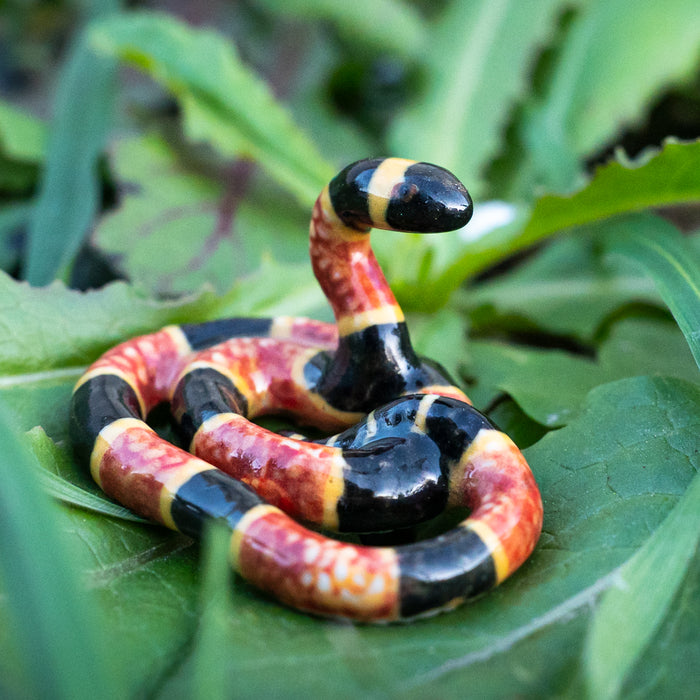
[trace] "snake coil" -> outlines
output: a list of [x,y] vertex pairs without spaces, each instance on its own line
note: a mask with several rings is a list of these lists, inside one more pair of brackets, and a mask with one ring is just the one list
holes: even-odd
[[[234,569],[245,579],[293,607],[316,614],[367,621],[408,619],[452,608],[500,583],[523,563],[534,548],[541,530],[542,506],[539,491],[525,459],[510,439],[491,425],[439,366],[415,354],[399,307],[369,246],[370,227],[422,233],[454,230],[468,223],[473,209],[468,192],[454,176],[438,166],[393,158],[358,161],[342,170],[321,193],[314,207],[310,229],[310,254],[314,272],[333,309],[335,325],[302,318],[232,319],[169,327],[118,345],[91,365],[75,387],[71,408],[71,435],[75,450],[105,493],[141,515],[198,539],[208,521],[219,520],[231,528],[230,555]],[[436,516],[449,507],[468,507],[471,515],[454,528],[435,538],[393,547],[374,547],[338,541],[300,525],[298,520],[339,532],[372,533],[406,528]],[[251,422],[257,416],[282,413],[335,435],[316,441],[271,432]],[[145,422],[151,408],[168,401],[189,453],[160,438]]]

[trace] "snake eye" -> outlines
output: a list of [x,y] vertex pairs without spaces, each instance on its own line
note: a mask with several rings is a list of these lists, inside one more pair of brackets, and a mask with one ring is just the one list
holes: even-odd
[[398,188],[398,192],[391,198],[395,197],[405,204],[410,202],[420,191],[418,187],[415,183],[402,183]]

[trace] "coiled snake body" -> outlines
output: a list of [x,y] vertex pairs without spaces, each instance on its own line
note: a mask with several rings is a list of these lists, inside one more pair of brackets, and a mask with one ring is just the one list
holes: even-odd
[[[241,576],[291,606],[316,614],[373,621],[406,619],[453,607],[502,582],[531,554],[541,531],[542,505],[535,481],[518,447],[479,413],[439,366],[414,354],[402,313],[370,249],[370,227],[417,232],[449,231],[465,225],[473,209],[467,190],[450,173],[433,165],[392,158],[360,161],[344,169],[322,192],[314,207],[310,231],[310,251],[314,272],[335,313],[336,325],[301,318],[235,319],[169,327],[118,345],[92,364],[76,386],[71,407],[71,436],[78,456],[89,465],[94,479],[108,495],[143,516],[194,537],[201,537],[206,522],[217,519],[231,528],[231,564]],[[368,533],[404,528],[434,517],[452,505],[470,508],[470,515],[456,527],[435,538],[394,547],[373,547],[338,541],[298,524],[298,519],[330,531]],[[335,435],[315,441],[268,431],[250,421],[259,415],[283,413]],[[150,410],[167,401],[190,454],[162,439],[144,422]]]

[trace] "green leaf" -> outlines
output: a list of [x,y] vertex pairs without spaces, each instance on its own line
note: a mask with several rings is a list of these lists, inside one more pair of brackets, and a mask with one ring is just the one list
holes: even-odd
[[332,316],[328,303],[319,286],[308,263],[300,265],[287,265],[278,263],[271,259],[263,259],[260,268],[245,278],[238,281],[222,301],[221,307],[223,315],[264,316],[269,317],[278,315],[309,316],[323,320],[332,321]]
[[[537,201],[526,224],[493,229],[456,251],[451,266],[440,273],[446,280],[456,271],[462,279],[475,274],[509,256],[566,229],[649,208],[690,203],[700,200],[700,182],[696,175],[700,154],[700,141],[684,144],[668,138],[659,152],[648,151],[636,161],[616,160],[598,168],[589,183],[571,196],[544,196]],[[445,284],[438,279],[434,284],[440,287]]]
[[106,20],[98,25],[92,33],[92,44],[102,52],[116,56],[145,71],[174,94],[181,102],[184,112],[186,132],[192,140],[206,142],[228,157],[249,157],[259,162],[270,176],[306,204],[311,204],[333,174],[332,170],[293,121],[283,106],[276,101],[265,84],[239,60],[232,45],[219,34],[210,30],[191,28],[167,15],[147,12],[135,12],[124,16]]
[[75,367],[60,367],[43,371],[23,371],[17,367],[15,374],[3,374],[0,378],[0,401],[11,407],[18,430],[27,431],[40,424],[55,439],[64,439],[67,435],[67,425],[66,416],[73,388],[84,370],[83,366]]
[[119,140],[110,148],[110,158],[119,189],[123,192],[120,206],[103,217],[94,235],[94,242],[135,285],[154,294],[169,296],[195,291],[208,282],[218,293],[228,290],[236,279],[258,268],[263,257],[271,255],[291,262],[308,259],[307,245],[309,212],[304,214],[289,198],[265,181],[249,182],[248,173],[231,169],[231,181],[224,184],[187,170],[163,140],[153,135]]
[[55,510],[36,484],[37,467],[14,432],[4,406],[0,412],[0,441],[3,446],[1,468],[3,487],[0,491],[0,580],[6,597],[2,608],[8,607],[13,649],[20,652],[20,666],[6,664],[16,655],[7,649],[2,655],[3,686],[22,682],[14,691],[31,696],[74,698],[121,697],[107,660],[107,638],[99,627],[101,620],[95,608],[95,601],[80,582],[76,569],[77,558],[63,531],[59,528]]
[[469,351],[467,342],[466,329],[463,316],[449,309],[442,309],[433,314],[415,314],[410,316],[408,320],[412,343],[417,351],[422,355],[440,364],[456,379],[459,375]]
[[[78,37],[62,70],[58,86],[44,173],[29,229],[24,276],[33,285],[46,285],[69,265],[84,239],[101,203],[101,189],[97,166],[111,120],[116,88],[116,64],[111,58],[95,55],[88,41],[88,30],[84,30]],[[117,2],[105,3],[104,11],[109,11],[119,6]]]
[[539,199],[530,215],[524,208],[496,202],[476,203],[473,221],[460,231],[432,236],[404,234],[384,230],[374,234],[373,243],[399,300],[409,309],[429,311],[444,305],[457,287],[465,280],[500,262],[508,257],[566,229],[653,207],[690,203],[700,199],[700,186],[696,171],[700,158],[700,142],[684,143],[667,140],[659,153],[648,153],[635,162],[612,162],[598,169],[590,183],[572,197],[546,196]]
[[639,120],[650,101],[669,85],[691,77],[700,54],[700,43],[696,29],[688,19],[697,10],[693,0],[672,0],[661,6],[653,0],[644,0],[631,4],[625,0],[592,0],[581,5],[579,13],[572,21],[560,54],[548,78],[544,94],[526,113],[521,132],[530,164],[520,164],[522,169],[532,168],[529,177],[530,193],[540,184],[554,191],[571,190],[581,173],[580,158],[608,144],[622,128]]
[[527,89],[527,75],[536,52],[552,34],[554,17],[564,4],[559,0],[546,0],[535,3],[524,3],[517,0],[472,0],[468,2],[457,1],[450,2],[431,32],[426,50],[427,87],[417,104],[398,119],[390,138],[392,152],[403,157],[434,162],[451,170],[464,181],[469,190],[478,193],[481,187],[483,168],[497,151],[509,109]]
[[700,368],[700,271],[699,256],[684,237],[670,224],[658,218],[638,216],[616,221],[614,228],[609,227],[608,249],[614,253],[623,255],[641,265],[652,277],[661,296],[673,315],[684,334],[697,363]]
[[256,0],[256,3],[279,16],[291,17],[307,20],[325,20],[333,23],[339,32],[354,44],[358,42],[386,52],[413,55],[418,51],[425,34],[420,15],[410,6],[394,0],[357,0],[351,4],[327,0]]
[[229,564],[230,532],[223,527],[210,527],[206,536],[202,562],[203,578],[200,593],[200,623],[196,639],[193,660],[193,684],[191,697],[206,700],[228,697],[225,667],[226,644],[229,640],[227,618],[236,613],[231,604],[229,589],[232,577],[232,572]]
[[13,407],[19,429],[26,430],[41,424],[54,439],[64,439],[66,435],[68,406],[73,386],[88,364],[110,347],[133,336],[155,331],[167,324],[202,321],[228,316],[249,315],[267,316],[311,314],[329,318],[328,307],[308,264],[297,267],[280,265],[268,260],[257,272],[240,281],[226,295],[218,298],[207,292],[173,301],[156,301],[123,283],[114,283],[98,291],[80,292],[66,289],[62,283],[56,282],[46,288],[34,288],[0,273],[0,310],[4,342],[0,342],[0,397]]
[[[577,338],[590,343],[604,320],[623,305],[635,303],[660,304],[660,299],[650,278],[619,257],[605,256],[602,243],[605,239],[605,227],[601,227],[598,235],[593,235],[593,230],[576,230],[553,241],[507,274],[498,276],[457,292],[453,300],[455,305],[471,314],[475,327],[484,327],[487,334],[496,324],[500,330],[518,327],[528,323],[545,332]],[[700,236],[695,244],[700,252]]]
[[6,206],[0,207],[0,269],[8,271],[16,266],[19,258],[20,247],[17,237],[22,228],[25,227],[30,218],[32,210],[31,205],[27,204],[14,204]]
[[[47,288],[35,288],[0,273],[0,315],[2,319],[3,340],[0,344],[0,372],[3,376],[4,388],[36,381],[71,379],[76,368],[82,367],[109,347],[129,337],[158,329],[164,325],[214,317],[225,302],[207,294],[166,302],[154,301],[123,283],[114,283],[98,291],[82,292],[67,289],[61,282],[55,282]],[[52,370],[65,371],[65,375],[55,374]]]
[[35,185],[38,175],[38,167],[45,157],[46,129],[44,123],[26,112],[20,110],[6,102],[0,100],[0,192],[21,193],[28,191]]
[[42,161],[45,155],[47,134],[45,124],[40,120],[26,112],[20,110],[5,101],[0,100],[0,151],[9,159],[32,163],[38,163]]
[[501,391],[510,395],[529,416],[543,425],[553,427],[568,424],[578,412],[588,391],[598,385],[621,378],[647,374],[680,378],[697,382],[697,369],[682,335],[671,322],[648,319],[631,318],[618,322],[613,326],[607,339],[598,349],[597,361],[558,350],[546,350],[505,345],[501,343],[482,341],[471,341],[468,346],[470,361],[467,372],[477,382],[467,392],[478,407],[487,406]]
[[[567,427],[550,434],[525,452],[541,487],[545,504],[545,532],[533,557],[513,578],[484,598],[449,614],[408,625],[383,627],[338,625],[288,610],[238,580],[231,594],[233,607],[221,620],[222,647],[216,653],[218,673],[242,696],[321,697],[393,696],[461,698],[465,687],[479,697],[562,695],[580,667],[586,623],[599,595],[617,583],[617,568],[633,555],[674,507],[697,469],[697,432],[700,425],[700,388],[681,381],[637,378],[606,385],[592,392],[581,415]],[[187,697],[198,672],[191,657],[202,591],[198,591],[194,553],[176,536],[88,515],[80,521],[71,516],[71,528],[95,562],[94,584],[102,594],[110,632],[128,674],[132,692],[163,697]],[[671,610],[671,622],[682,619],[682,611]]]
[[628,675],[626,687],[638,690],[640,694],[649,697],[680,696],[685,695],[692,698],[694,691],[692,677],[688,670],[694,668],[697,655],[697,631],[700,620],[700,557],[696,556],[691,559],[688,573],[676,594],[671,607],[648,645]]
[[71,482],[61,474],[67,472],[67,457],[46,434],[42,428],[36,427],[27,434],[30,447],[34,455],[43,468],[37,471],[38,481],[44,492],[63,503],[104,515],[135,522],[149,523],[126,508],[106,498]]
[[667,518],[637,553],[620,568],[615,586],[604,594],[593,619],[586,642],[584,657],[590,696],[602,699],[619,697],[626,676],[663,621],[697,551],[700,540],[700,476],[696,475],[684,495]]
[[[172,670],[171,665],[184,656],[191,643],[196,624],[197,602],[197,581],[196,565],[191,540],[163,529],[105,516],[72,507],[59,507],[60,518],[56,527],[67,534],[83,556],[84,562],[80,573],[91,602],[95,598],[94,613],[100,613],[100,630],[108,641],[109,658],[122,682],[122,687],[110,683],[91,697],[114,697],[125,698],[148,694],[153,695],[153,687],[161,685]],[[68,653],[74,647],[73,643],[60,637]],[[45,580],[51,581],[51,570],[47,569],[42,572]],[[85,590],[77,586],[76,593]]]
[[700,200],[700,180],[697,176],[697,170],[700,163],[700,141],[684,143],[668,138],[659,151],[650,150],[633,162],[619,158],[597,169],[591,181],[572,196],[545,196],[538,200],[527,225],[516,240],[518,248],[531,244],[555,232],[622,214],[641,211],[649,208],[690,203]]

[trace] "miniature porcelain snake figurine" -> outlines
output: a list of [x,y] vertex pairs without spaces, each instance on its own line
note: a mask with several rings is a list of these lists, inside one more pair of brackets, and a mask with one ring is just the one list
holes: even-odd
[[[450,173],[437,166],[394,158],[363,160],[346,167],[324,189],[314,206],[310,230],[310,253],[313,270],[335,314],[336,325],[303,318],[233,319],[169,327],[115,346],[88,368],[74,391],[71,409],[71,435],[76,451],[104,492],[138,514],[198,539],[209,520],[222,521],[230,530],[230,560],[240,576],[292,607],[320,615],[375,622],[409,619],[452,608],[500,583],[527,560],[541,532],[542,502],[533,476],[519,448],[483,416],[438,365],[415,355],[402,313],[370,248],[370,227],[424,233],[462,228],[472,216],[472,202],[464,186]],[[400,529],[431,519],[449,507],[467,507],[471,514],[457,526],[434,538],[393,547],[374,547],[336,540],[298,522],[326,531],[366,533]],[[251,421],[264,414],[286,414],[334,435],[318,440],[270,432]],[[189,453],[162,439],[145,422],[150,410],[168,401]]]

